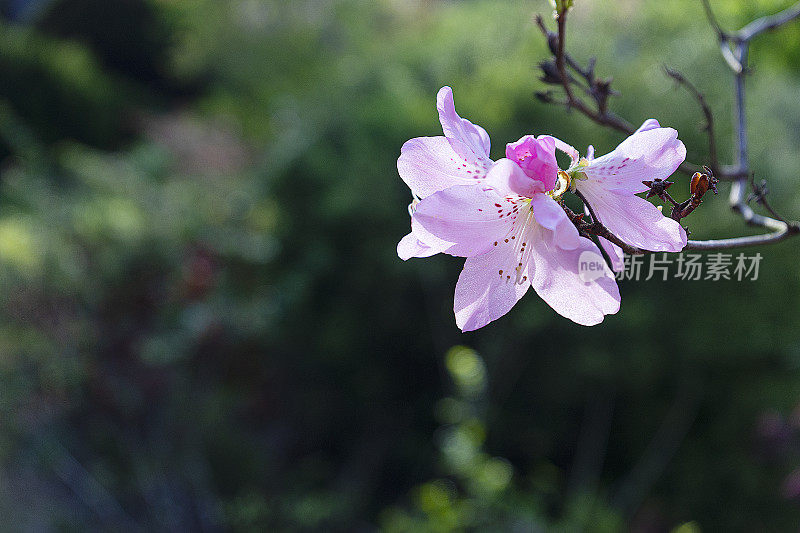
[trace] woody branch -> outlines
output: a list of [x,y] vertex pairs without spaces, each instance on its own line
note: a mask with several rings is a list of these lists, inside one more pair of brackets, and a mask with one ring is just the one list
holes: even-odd
[[[709,139],[709,154],[711,166],[718,177],[732,181],[729,201],[732,209],[740,215],[747,224],[771,229],[770,233],[751,236],[706,240],[689,240],[686,249],[711,250],[735,248],[779,242],[800,232],[800,223],[778,216],[767,201],[765,187],[758,187],[753,183],[749,166],[745,106],[745,76],[749,73],[747,69],[747,54],[750,40],[764,32],[772,30],[800,16],[800,2],[778,14],[757,19],[737,32],[726,32],[719,25],[707,0],[701,0],[711,25],[717,35],[723,57],[734,72],[736,136],[735,140],[736,164],[724,166],[719,164],[713,127],[713,115],[701,92],[682,75],[672,69],[666,69],[667,74],[690,92],[700,105],[706,120],[705,129]],[[554,60],[539,64],[544,74],[542,81],[562,87],[567,100],[560,103],[571,109],[575,109],[596,123],[630,135],[635,130],[629,122],[609,111],[607,107],[608,98],[616,93],[611,88],[611,79],[599,80],[595,76],[593,59],[584,69],[565,51],[567,9],[561,8],[556,11],[557,33],[550,32],[540,16],[535,17],[537,24],[547,39]],[[591,223],[566,210],[583,234],[602,236],[621,247],[627,254],[638,255],[648,252],[626,244],[614,235],[594,217]],[[774,218],[755,213],[748,203],[746,193],[749,177],[752,184],[752,195]],[[575,93],[573,86],[579,87],[595,101],[593,107]],[[555,104],[551,91],[536,93],[540,100]],[[695,165],[684,162],[678,170],[691,173],[700,169]],[[583,81],[579,82],[568,70],[568,66]],[[673,209],[673,218],[681,219],[680,212]],[[590,213],[592,207],[582,198]],[[668,197],[674,207],[678,203]],[[692,211],[685,210],[684,217]]]
[[[734,74],[735,80],[735,121],[736,137],[735,142],[736,164],[726,170],[729,175],[737,176],[731,187],[729,202],[732,209],[743,217],[747,224],[771,229],[771,233],[753,236],[707,241],[697,241],[692,247],[696,249],[709,249],[728,248],[778,242],[800,232],[800,223],[786,220],[782,217],[773,218],[755,213],[746,200],[746,191],[751,173],[749,162],[745,99],[745,79],[749,72],[747,68],[747,59],[750,41],[760,34],[777,28],[800,16],[800,2],[777,14],[760,18],[748,24],[739,31],[729,33],[722,29],[715,16],[708,0],[701,0],[708,19],[717,36],[722,54]],[[753,185],[753,190],[762,205],[775,216],[774,211],[766,201],[764,191],[757,191]]]

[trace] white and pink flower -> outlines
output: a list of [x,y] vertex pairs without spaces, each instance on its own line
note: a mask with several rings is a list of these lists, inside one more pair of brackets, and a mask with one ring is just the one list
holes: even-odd
[[[558,201],[569,188],[577,189],[593,207],[601,221],[627,243],[646,249],[675,252],[685,246],[686,236],[680,225],[664,217],[654,205],[634,195],[647,189],[640,180],[670,176],[686,154],[673,129],[660,128],[656,121],[649,121],[611,153],[596,159],[580,159],[574,148],[551,136],[526,136],[506,146],[506,157],[495,162],[489,158],[490,140],[485,130],[456,114],[451,88],[445,86],[438,93],[438,108],[444,136],[415,138],[405,143],[397,163],[400,175],[416,197],[410,208],[412,231],[398,244],[398,255],[403,259],[444,253],[467,258],[456,286],[454,308],[457,325],[464,331],[475,330],[506,314],[531,286],[555,311],[581,325],[593,325],[619,310],[620,297],[614,276],[601,260],[603,271],[600,275],[581,276],[580,264],[584,257],[602,257],[598,245],[580,234]],[[556,148],[569,154],[573,163],[566,172],[559,171],[555,155]],[[604,248],[615,253],[612,243],[600,241]]]
[[663,215],[658,208],[646,200],[636,195],[650,189],[642,180],[667,179],[686,158],[686,150],[674,129],[661,127],[656,119],[650,119],[611,152],[598,158],[593,158],[593,148],[589,147],[586,159],[580,159],[575,149],[563,143],[564,151],[572,158],[572,167],[566,172],[572,177],[572,185],[592,207],[600,222],[627,244],[649,251],[677,252],[683,249],[687,242],[686,232],[678,222]]

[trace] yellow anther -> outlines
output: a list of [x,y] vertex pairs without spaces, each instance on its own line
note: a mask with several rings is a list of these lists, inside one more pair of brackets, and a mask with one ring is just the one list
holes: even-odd
[[571,180],[569,174],[563,170],[559,170],[558,174],[558,178],[555,186],[553,190],[547,193],[554,199],[558,199],[570,188]]

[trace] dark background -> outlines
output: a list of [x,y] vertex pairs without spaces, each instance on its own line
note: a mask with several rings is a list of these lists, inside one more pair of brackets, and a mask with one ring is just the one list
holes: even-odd
[[[5,0],[0,6],[0,529],[12,531],[453,531],[794,531],[800,515],[800,272],[797,240],[744,252],[763,254],[758,281],[623,281],[621,311],[594,328],[580,327],[558,316],[531,292],[505,317],[475,333],[461,335],[454,323],[451,298],[462,260],[445,256],[401,262],[394,245],[408,230],[408,192],[394,164],[405,139],[440,134],[434,98],[441,85],[452,85],[459,113],[490,131],[493,157],[502,157],[504,145],[528,133],[552,133],[583,150],[591,142],[602,155],[623,139],[561,109],[537,102],[537,63],[548,55],[532,15],[552,12],[548,2],[352,0]],[[706,162],[706,144],[696,103],[663,76],[662,64],[678,68],[706,94],[717,116],[723,158],[730,162],[732,81],[697,0],[607,2],[578,0],[570,21],[569,48],[581,61],[596,54],[599,74],[615,78],[614,109],[636,124],[651,116],[678,130],[692,161]],[[770,184],[776,208],[800,217],[800,21],[753,43],[748,99],[753,169]],[[727,185],[686,220],[696,239],[751,233],[726,207]],[[721,22],[731,29],[789,5],[779,0],[714,1]],[[687,196],[687,177],[676,174],[675,196]]]

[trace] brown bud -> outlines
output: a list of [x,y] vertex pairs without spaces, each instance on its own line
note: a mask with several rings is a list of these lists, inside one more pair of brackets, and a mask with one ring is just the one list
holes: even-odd
[[690,183],[690,190],[692,197],[696,200],[700,200],[709,189],[713,190],[716,195],[717,192],[716,187],[717,179],[704,173],[696,172],[692,177]]
[[543,75],[540,79],[542,82],[550,84],[561,84],[562,79],[557,67],[555,61],[551,60],[540,62],[538,66],[542,70]]

